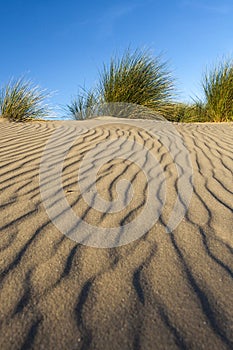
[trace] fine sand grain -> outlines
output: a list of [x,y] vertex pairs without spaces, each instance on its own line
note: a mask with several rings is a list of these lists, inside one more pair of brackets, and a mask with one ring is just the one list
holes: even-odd
[[[93,349],[97,350],[152,349],[233,349],[233,167],[233,124],[178,124],[174,126],[180,134],[189,152],[193,170],[193,193],[187,213],[178,226],[170,233],[166,233],[165,228],[177,197],[177,169],[167,149],[146,131],[135,126],[118,123],[111,124],[111,119],[107,119],[105,125],[99,125],[100,121],[76,122],[66,121],[60,136],[61,143],[79,128],[92,128],[79,137],[66,155],[62,174],[63,188],[67,201],[75,213],[93,226],[109,228],[132,222],[142,211],[147,197],[146,179],[142,171],[128,160],[114,157],[99,169],[96,181],[97,192],[108,202],[117,199],[117,182],[126,177],[134,187],[134,196],[125,208],[117,213],[101,212],[89,206],[81,196],[77,178],[80,163],[84,156],[104,141],[114,139],[128,139],[145,145],[156,155],[163,170],[166,182],[166,201],[160,218],[149,231],[140,238],[126,245],[105,249],[85,246],[71,240],[59,231],[51,221],[44,207],[40,192],[39,172],[41,159],[47,140],[62,123],[58,121],[19,123],[1,122],[0,127],[0,224],[1,228],[0,245],[0,350],[31,349]],[[148,217],[144,214],[145,224]]]

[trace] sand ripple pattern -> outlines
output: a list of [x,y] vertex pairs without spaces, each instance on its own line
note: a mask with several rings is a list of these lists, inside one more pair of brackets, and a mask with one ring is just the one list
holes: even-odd
[[[123,207],[113,206],[102,212],[82,196],[77,179],[82,160],[102,142],[116,142],[119,147],[126,140],[139,143],[151,151],[157,159],[157,171],[162,168],[166,191],[166,199],[163,195],[163,185],[156,189],[156,198],[163,208],[158,220],[143,236],[127,245],[105,249],[90,247],[74,242],[60,232],[51,221],[44,207],[40,192],[39,170],[46,143],[60,124],[56,122],[11,123],[0,122],[0,182],[1,186],[0,201],[1,236],[0,243],[0,349],[196,349],[233,349],[233,240],[232,236],[233,218],[233,150],[233,124],[203,124],[175,125],[189,152],[193,169],[193,193],[187,212],[177,227],[169,233],[166,233],[172,211],[179,197],[179,178],[183,171],[175,166],[174,157],[179,160],[179,151],[172,157],[165,139],[156,138],[142,128],[120,124],[95,125],[90,131],[85,121],[82,127],[87,128],[66,153],[62,171],[62,185],[67,202],[76,214],[89,224],[107,229],[132,222],[143,210],[148,194],[148,187],[145,175],[138,165],[125,158],[110,158],[98,168],[95,184],[98,193],[106,205],[117,202],[119,181],[123,183],[125,195],[121,199]],[[77,122],[69,122],[69,128],[61,129],[58,143],[68,139],[77,128]],[[57,161],[53,158],[51,164]],[[85,182],[84,171],[82,177]]]
[[[91,120],[85,124],[76,123],[77,127],[72,131],[65,121],[53,134],[47,143],[42,158],[40,168],[40,188],[42,200],[50,219],[59,230],[67,236],[79,243],[98,248],[110,248],[130,243],[147,233],[154,225],[160,216],[164,205],[166,193],[166,181],[163,170],[160,164],[161,158],[156,151],[164,145],[177,168],[177,199],[166,227],[166,233],[174,230],[185,215],[191,199],[193,189],[192,176],[192,166],[188,152],[181,137],[174,126],[166,121],[132,121],[121,119],[121,128],[124,126],[122,136],[116,135],[116,124],[120,122],[116,118],[112,118],[112,122],[106,121]],[[88,223],[83,212],[78,215],[73,211],[74,205],[69,204],[63,190],[62,177],[65,160],[76,141],[79,145],[75,149],[76,156],[81,153],[81,157],[77,158],[78,170],[77,180],[80,192],[75,195],[85,200],[88,205],[88,212],[94,217],[97,210],[112,219],[111,213],[121,212],[120,219],[111,227],[99,227],[103,220],[99,219],[97,225],[93,223]],[[84,134],[88,138],[92,136],[89,143],[92,147],[83,152],[79,142]],[[108,200],[99,194],[97,184],[102,188],[107,188],[111,196]],[[137,197],[141,193],[142,200],[136,207],[130,203],[136,193]],[[125,222],[130,214],[131,218],[139,208],[143,210],[132,221]],[[109,129],[109,133],[103,137],[98,137],[98,130],[103,130]],[[116,196],[114,199],[112,188],[115,188]],[[123,211],[129,205],[130,212]],[[84,206],[79,202],[79,208]],[[104,176],[100,172],[104,170]],[[69,178],[75,176],[69,174]],[[146,135],[148,140],[143,139]],[[118,163],[113,165],[113,161]],[[116,170],[121,167],[121,171]]]

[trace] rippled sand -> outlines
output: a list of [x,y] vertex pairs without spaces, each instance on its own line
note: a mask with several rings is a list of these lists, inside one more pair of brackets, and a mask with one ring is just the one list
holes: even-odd
[[[99,121],[77,122],[50,122],[15,123],[1,122],[0,127],[0,208],[1,237],[0,242],[0,349],[112,349],[233,349],[233,343],[233,142],[233,124],[174,124],[189,152],[193,171],[193,191],[191,201],[185,216],[177,227],[168,234],[165,229],[177,198],[177,169],[168,149],[155,137],[141,126],[127,125],[120,122],[113,124],[109,118],[102,126]],[[166,200],[159,220],[140,238],[126,245],[104,249],[86,246],[71,240],[59,231],[51,221],[45,209],[40,193],[39,170],[46,142],[61,125],[58,142],[64,143],[82,127],[85,133],[76,139],[65,158],[62,177],[64,194],[75,214],[93,226],[101,228],[122,227],[141,215],[148,196],[147,180],[141,169],[124,156],[126,140],[143,145],[156,156],[162,168],[166,182]],[[110,147],[105,150],[112,158],[98,170],[95,182],[98,192],[106,202],[117,200],[117,183],[124,178],[131,182],[134,192],[133,198],[123,210],[115,213],[98,211],[86,203],[78,185],[78,173],[82,159],[99,145],[110,140],[119,140],[123,158],[114,158]],[[51,164],[56,164],[55,160],[51,156]],[[160,199],[159,187],[156,200]],[[185,173],[185,165],[179,172]],[[147,217],[144,212],[144,220],[146,225]],[[127,191],[122,198],[127,199]],[[139,234],[136,226],[135,235]]]

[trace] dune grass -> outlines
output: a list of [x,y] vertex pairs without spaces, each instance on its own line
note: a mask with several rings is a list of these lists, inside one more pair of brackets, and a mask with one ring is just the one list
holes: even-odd
[[206,107],[205,105],[202,101],[198,100],[194,102],[189,104],[185,103],[178,103],[180,102],[174,103],[169,105],[165,114],[166,119],[170,121],[179,122],[202,122],[209,121],[206,112]]
[[122,57],[113,57],[110,61],[109,65],[103,65],[103,69],[99,74],[99,81],[95,89],[91,91],[82,90],[82,93],[67,106],[70,116],[75,119],[86,119],[93,116],[108,115],[130,118],[134,117],[155,119],[164,116],[168,121],[183,122],[210,122],[233,121],[233,64],[232,60],[224,61],[216,65],[213,69],[206,72],[201,83],[204,98],[202,99],[197,97],[193,98],[193,103],[189,104],[174,102],[175,89],[174,88],[174,81],[167,67],[167,63],[162,62],[160,57],[153,57],[146,51],[135,50],[134,53],[127,49]]
[[213,69],[207,70],[203,76],[202,82],[201,84],[204,98],[202,99],[197,97],[193,99],[193,103],[188,105],[188,104],[177,103],[170,106],[170,109],[168,109],[167,118],[172,121],[185,122],[224,122],[233,121],[233,60],[224,61],[217,64]]
[[0,116],[11,121],[24,121],[31,120],[44,117],[48,115],[49,111],[48,106],[44,102],[49,95],[45,90],[41,90],[39,87],[34,85],[31,81],[21,78],[17,80],[12,80],[3,87],[0,92]]
[[[158,119],[165,117],[168,121],[183,122],[214,122],[233,121],[233,59],[223,60],[205,73],[202,80],[203,98],[193,97],[193,103],[189,104],[174,102],[175,92],[174,80],[167,67],[167,63],[162,61],[160,56],[152,57],[148,52],[138,49],[132,52],[128,49],[121,57],[114,56],[110,61],[109,65],[104,64],[99,74],[99,80],[95,88],[88,91],[81,88],[81,93],[66,106],[66,111],[71,119],[82,120],[95,116],[107,115],[120,117]],[[45,102],[50,95],[45,91],[34,85],[31,81],[21,78],[17,80],[12,80],[0,90],[0,117],[13,121],[24,121],[44,118],[52,113]]]
[[94,92],[85,90],[83,87],[80,94],[77,97],[73,99],[69,105],[67,105],[68,112],[68,116],[69,116],[73,119],[79,120],[83,120],[87,119],[95,113],[95,107],[98,103],[98,98],[96,97]]
[[111,59],[109,66],[104,65],[103,71],[100,74],[100,79],[98,89],[100,95],[106,103],[121,102],[132,103],[147,107],[153,110],[160,112],[167,104],[173,96],[173,80],[169,71],[167,70],[166,63],[162,62],[161,61],[160,57],[153,57],[146,51],[141,51],[137,50],[131,53],[128,49],[123,55],[122,58],[115,57]]
[[[93,114],[103,114],[103,111],[108,111],[108,114],[120,116],[122,114],[127,117],[131,117],[132,112],[139,111],[142,115],[151,111],[162,114],[173,97],[174,87],[174,81],[170,73],[167,68],[167,63],[161,61],[160,57],[153,57],[146,51],[135,50],[134,53],[127,49],[121,58],[117,57],[112,58],[109,65],[104,65],[102,70],[99,75],[99,81],[96,88],[92,92],[85,91],[72,101],[67,107],[70,115],[75,119],[83,119],[87,118]],[[144,111],[140,108],[138,106],[146,107]],[[120,109],[124,109],[124,113],[120,113]],[[136,108],[131,108],[133,104]]]
[[215,122],[228,121],[233,121],[233,61],[229,60],[229,61],[222,62],[205,74],[203,79],[202,86],[204,92],[205,98],[206,118],[210,120]]

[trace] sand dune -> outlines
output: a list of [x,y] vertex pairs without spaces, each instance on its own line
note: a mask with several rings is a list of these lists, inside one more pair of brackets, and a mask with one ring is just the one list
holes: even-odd
[[[177,124],[172,125],[181,137],[182,142],[151,121],[141,121],[126,125],[120,120],[113,123],[111,119],[79,122],[51,122],[9,123],[4,121],[0,125],[0,182],[1,186],[0,217],[1,232],[0,247],[0,349],[158,349],[233,349],[233,150],[233,124]],[[59,147],[69,146],[62,169],[62,181],[63,191],[54,191],[52,184],[60,179],[55,175],[59,165]],[[62,195],[72,210],[84,223],[76,227],[76,236],[72,230],[67,212],[62,206]],[[165,230],[174,223],[171,213],[176,203],[185,215],[170,233]],[[151,190],[153,195],[153,210],[144,209]],[[97,229],[90,233],[85,231],[85,222]],[[150,227],[150,218],[158,214],[159,218]],[[189,164],[194,172],[185,179]],[[140,144],[145,151],[144,157],[139,157]],[[67,229],[67,236],[60,232],[59,225]],[[104,242],[111,248],[97,248]],[[141,217],[136,226],[132,226],[137,217]],[[41,164],[47,144],[45,162]],[[187,149],[190,159],[182,150]],[[94,179],[94,167],[98,170]],[[78,186],[78,174],[82,170]],[[54,224],[49,215],[54,215]],[[147,168],[148,178],[143,171]],[[126,244],[128,237],[133,241]],[[191,197],[187,196],[192,187]],[[101,240],[97,232],[102,232]],[[153,182],[156,177],[158,186]],[[119,231],[110,230],[117,227]]]

